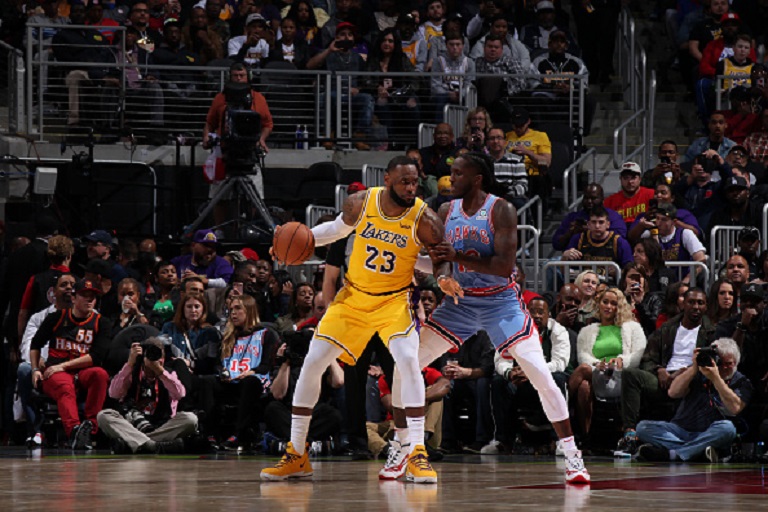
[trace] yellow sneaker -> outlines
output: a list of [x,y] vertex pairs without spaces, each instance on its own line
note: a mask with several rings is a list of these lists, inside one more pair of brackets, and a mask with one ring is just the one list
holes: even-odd
[[312,476],[313,472],[308,455],[308,449],[305,449],[304,455],[299,455],[294,449],[290,441],[282,458],[274,467],[263,469],[260,474],[261,479],[273,481],[285,480],[291,478],[299,478]]
[[418,445],[410,455],[407,463],[406,476],[407,481],[415,483],[437,483],[437,473],[431,466],[429,462],[426,450],[424,445]]

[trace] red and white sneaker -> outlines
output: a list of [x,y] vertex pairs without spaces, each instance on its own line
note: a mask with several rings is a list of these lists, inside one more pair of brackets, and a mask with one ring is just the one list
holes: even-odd
[[576,451],[571,457],[565,456],[566,476],[566,483],[577,484],[590,484],[590,476],[584,465],[581,451]]
[[409,457],[409,447],[404,447],[398,442],[393,439],[390,443],[389,453],[385,465],[379,472],[379,479],[384,480],[396,480],[405,475],[407,464]]

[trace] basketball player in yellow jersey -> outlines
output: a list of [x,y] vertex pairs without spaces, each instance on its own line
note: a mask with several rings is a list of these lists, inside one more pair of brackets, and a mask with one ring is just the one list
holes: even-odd
[[[356,193],[345,201],[342,213],[333,221],[312,228],[317,246],[327,245],[356,232],[345,284],[328,308],[313,337],[294,394],[292,412],[291,439],[282,460],[274,467],[261,470],[262,480],[282,480],[313,475],[306,448],[306,439],[312,411],[319,397],[322,375],[335,358],[354,365],[370,339],[377,332],[384,343],[388,345],[402,378],[402,393],[410,439],[420,440],[411,444],[406,473],[407,480],[419,483],[436,483],[437,475],[428,462],[424,445],[424,387],[418,360],[419,339],[410,302],[412,276],[421,247],[432,248],[444,240],[443,221],[416,196],[418,172],[411,159],[401,156],[389,161],[385,175],[385,185]],[[450,267],[447,263],[433,260],[433,270],[443,291],[451,297],[462,296],[460,285],[450,276]]]

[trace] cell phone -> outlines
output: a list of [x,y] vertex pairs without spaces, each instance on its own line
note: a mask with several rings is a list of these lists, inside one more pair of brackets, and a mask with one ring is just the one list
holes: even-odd
[[672,163],[671,158],[666,156],[660,158],[660,163],[669,165],[670,164]]
[[343,50],[349,50],[354,47],[355,44],[353,40],[344,40],[336,41],[335,44],[336,48]]

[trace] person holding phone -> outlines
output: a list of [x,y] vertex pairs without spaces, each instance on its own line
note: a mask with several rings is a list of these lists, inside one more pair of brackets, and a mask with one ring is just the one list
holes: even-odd
[[662,179],[671,185],[677,183],[684,174],[678,162],[679,155],[677,143],[672,140],[665,140],[660,143],[657,154],[659,161],[657,165],[643,174],[641,180],[641,186],[649,188],[653,188],[657,182]]
[[650,291],[650,287],[648,271],[645,267],[635,262],[632,262],[625,266],[622,272],[622,276],[618,287],[623,290],[628,302],[633,309],[635,316],[643,328],[646,336],[650,336],[656,329],[656,320],[662,310],[663,304],[663,296],[660,292],[654,293]]

